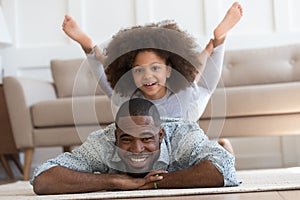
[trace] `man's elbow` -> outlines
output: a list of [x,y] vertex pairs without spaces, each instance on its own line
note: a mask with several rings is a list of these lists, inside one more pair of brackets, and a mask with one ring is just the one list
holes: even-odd
[[32,184],[33,186],[33,191],[38,195],[44,195],[55,194],[57,193],[53,187],[51,186],[56,185],[55,183],[51,182],[51,177],[47,176],[43,173],[42,173],[34,179]]
[[47,190],[47,185],[49,184],[47,184],[43,181],[40,180],[40,177],[36,177],[33,182],[33,191],[38,195],[42,195],[49,194],[49,192]]
[[207,179],[207,187],[220,187],[224,186],[224,176],[222,174],[215,166],[210,160],[205,160],[204,162],[203,160],[201,164],[205,167],[201,170],[205,169],[203,170],[207,173],[205,174],[209,174],[210,179]]

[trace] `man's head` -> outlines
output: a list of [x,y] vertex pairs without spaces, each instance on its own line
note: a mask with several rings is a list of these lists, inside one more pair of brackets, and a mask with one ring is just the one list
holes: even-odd
[[155,105],[151,102],[147,100],[139,98],[135,98],[128,101],[123,104],[118,111],[115,122],[116,124],[116,129],[115,134],[116,140],[116,144],[118,148],[118,154],[122,160],[125,164],[128,172],[134,174],[139,174],[146,173],[150,171],[154,163],[157,159],[159,155],[160,145],[162,141],[164,135],[164,131],[161,127],[161,122],[160,118],[159,113]]

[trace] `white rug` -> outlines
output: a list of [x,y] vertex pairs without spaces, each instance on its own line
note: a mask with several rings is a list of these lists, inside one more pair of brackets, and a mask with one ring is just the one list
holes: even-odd
[[182,189],[166,189],[134,191],[124,191],[104,192],[100,192],[77,194],[55,195],[51,195],[39,196],[35,195],[29,182],[21,181],[4,185],[0,185],[0,199],[6,200],[15,199],[25,200],[30,199],[30,200],[39,199],[104,199],[131,198],[152,197],[175,196],[193,195],[206,194],[250,192],[267,191],[290,190],[296,189],[300,190],[300,167],[295,168],[276,169],[260,170],[251,170],[239,171],[237,172],[238,178],[243,183],[237,187],[206,188]]

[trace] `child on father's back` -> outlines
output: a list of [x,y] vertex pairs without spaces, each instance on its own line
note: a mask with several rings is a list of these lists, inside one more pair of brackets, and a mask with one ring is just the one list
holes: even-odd
[[[81,31],[74,20],[68,16],[66,16],[63,27],[65,32],[73,39],[81,44],[83,49],[87,54],[92,51],[92,55],[88,55],[89,61],[96,63],[96,67],[100,79],[100,84],[109,97],[112,95],[112,87],[117,94],[129,97],[140,96],[153,101],[160,109],[162,116],[169,117],[179,117],[195,121],[199,119],[203,112],[219,80],[221,72],[224,52],[224,42],[227,32],[238,22],[242,15],[242,11],[241,7],[238,3],[234,3],[227,13],[225,17],[215,30],[214,33],[215,38],[207,46],[205,50],[210,56],[199,82],[199,75],[204,63],[202,59],[203,53],[200,54],[195,51],[196,44],[193,38],[186,33],[180,30],[175,23],[171,22],[154,24],[123,30],[116,34],[106,48],[106,55],[102,54],[97,47],[94,50],[97,54],[93,54],[93,46],[89,37]],[[103,74],[103,62],[106,67],[107,78],[111,85],[106,82],[106,78]],[[227,149],[232,152],[231,146]],[[95,59],[96,55],[100,62]]]

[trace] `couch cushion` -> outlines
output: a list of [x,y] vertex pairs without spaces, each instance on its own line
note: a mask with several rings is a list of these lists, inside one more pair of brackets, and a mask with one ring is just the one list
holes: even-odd
[[88,66],[87,60],[81,59],[72,59],[68,60],[51,60],[51,69],[52,75],[56,88],[58,97],[62,98],[64,97],[79,96],[83,96],[105,94],[101,90],[97,83],[97,81],[92,72]]
[[292,45],[255,49],[237,50],[225,51],[224,66],[222,74],[222,80],[225,86],[225,87],[236,86],[248,85],[269,84],[274,83],[293,82],[300,81],[300,44],[296,44]]
[[[212,117],[214,118],[227,116],[228,117],[251,116],[270,115],[283,114],[296,113],[300,113],[300,82],[293,82],[291,83],[272,84],[258,85],[249,86],[233,87],[228,87],[223,90],[222,88],[218,88],[212,97],[201,119],[206,119]],[[215,109],[222,105],[226,106],[225,111],[221,113],[222,109]],[[213,101],[215,102],[220,105],[214,105]],[[224,100],[224,91],[226,96]]]
[[[223,119],[205,120],[204,119],[199,121],[200,127],[202,128],[209,138],[228,137],[242,137],[265,136],[299,135],[300,113],[295,114],[273,115],[260,116],[240,117],[235,117]],[[216,129],[216,125],[218,126]]]
[[55,100],[45,101],[34,104],[31,108],[31,111],[34,127],[54,127],[63,126],[84,125],[92,125],[105,124],[112,123],[114,120],[111,109],[111,104],[109,98],[103,95],[97,96],[91,96],[71,98],[62,98]]

